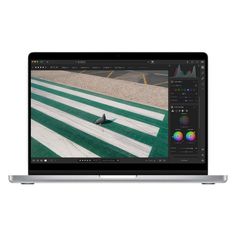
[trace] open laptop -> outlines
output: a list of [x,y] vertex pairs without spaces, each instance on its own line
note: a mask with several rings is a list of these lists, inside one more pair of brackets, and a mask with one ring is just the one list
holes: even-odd
[[226,175],[208,175],[208,131],[207,119],[208,59],[206,53],[31,53],[28,58],[29,104],[29,131],[28,176],[17,175],[9,176],[10,182],[21,183],[51,182],[102,181],[139,181],[221,183],[228,181]]

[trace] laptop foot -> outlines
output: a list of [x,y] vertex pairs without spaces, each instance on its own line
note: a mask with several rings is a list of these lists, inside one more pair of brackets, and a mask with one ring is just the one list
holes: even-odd
[[216,183],[214,183],[201,183],[207,185],[212,185]]
[[22,183],[20,184],[27,185],[33,185],[35,183]]

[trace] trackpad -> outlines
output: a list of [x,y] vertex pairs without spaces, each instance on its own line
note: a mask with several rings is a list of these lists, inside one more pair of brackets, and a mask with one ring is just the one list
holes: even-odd
[[106,180],[128,180],[135,179],[138,177],[135,175],[100,175],[100,178]]

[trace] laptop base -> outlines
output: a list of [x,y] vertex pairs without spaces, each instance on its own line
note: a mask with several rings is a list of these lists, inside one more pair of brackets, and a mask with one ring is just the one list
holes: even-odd
[[59,182],[57,183],[74,182],[153,182],[168,183],[166,182],[173,183],[199,183],[206,184],[225,183],[229,177],[226,175],[9,175],[9,181],[12,183],[30,184],[37,183],[54,183]]

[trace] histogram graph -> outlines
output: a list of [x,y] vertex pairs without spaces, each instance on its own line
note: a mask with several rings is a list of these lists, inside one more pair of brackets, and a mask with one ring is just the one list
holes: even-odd
[[180,65],[178,65],[178,66],[175,70],[173,77],[178,78],[196,78],[196,67],[194,66],[193,65],[192,69],[186,71],[182,70]]

